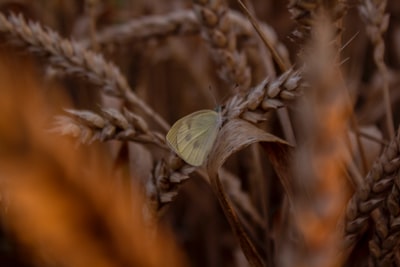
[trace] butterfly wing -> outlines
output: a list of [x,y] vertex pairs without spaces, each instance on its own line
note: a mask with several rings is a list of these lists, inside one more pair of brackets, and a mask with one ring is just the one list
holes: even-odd
[[188,163],[194,166],[198,166],[202,165],[211,150],[217,136],[220,125],[220,116],[217,112],[210,110],[201,110],[184,117],[176,122],[168,133],[167,136],[167,141],[175,152],[184,160]]
[[185,161],[192,165],[197,166],[202,165],[211,150],[217,136],[219,128],[218,120],[219,116],[217,112],[209,110],[196,112],[193,117],[189,117],[186,123],[182,125],[179,129],[177,137],[178,148]]

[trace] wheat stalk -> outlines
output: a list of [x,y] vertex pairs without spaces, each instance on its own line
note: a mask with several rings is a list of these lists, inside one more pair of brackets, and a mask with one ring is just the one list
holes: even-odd
[[[163,38],[176,35],[188,35],[199,34],[201,30],[201,26],[195,14],[192,10],[179,10],[167,14],[147,16],[140,18],[136,18],[121,24],[106,27],[98,32],[95,37],[97,43],[105,45],[112,43],[124,43],[132,41],[141,41],[156,38]],[[255,38],[255,34],[252,27],[247,18],[234,10],[230,10],[227,15],[235,30],[236,35],[246,39]],[[279,54],[279,56],[287,60],[288,54],[287,50],[284,45],[280,43],[272,27],[264,23],[260,23],[268,41]],[[87,38],[79,41],[85,47],[89,46],[91,41]]]
[[[140,117],[125,109],[122,113],[114,109],[102,109],[100,114],[84,110],[66,110],[71,116],[57,116],[52,131],[77,138],[82,143],[91,143],[97,140],[101,141],[116,140],[155,144],[161,148],[169,150],[162,135],[156,132],[151,132],[146,122]],[[306,85],[302,79],[300,71],[289,70],[273,81],[265,80],[255,87],[251,89],[247,95],[241,98],[232,98],[226,105],[226,115],[230,118],[240,116],[244,119],[254,123],[264,119],[265,115],[259,113],[260,111],[268,112],[284,106],[286,102],[294,99],[301,94]],[[177,194],[181,183],[189,178],[189,174],[196,169],[183,163],[175,154],[167,164],[163,161],[158,161],[153,168],[152,178],[147,181],[146,188],[147,196],[150,201],[152,213],[159,213],[164,211],[167,204],[171,203]],[[240,191],[232,183],[239,181],[235,176],[230,175],[228,179],[223,180],[227,185],[227,191],[231,196],[236,205],[246,213],[250,215],[254,222],[260,225],[260,218],[255,208],[251,206],[250,202],[242,202],[246,197],[245,193]]]
[[232,27],[233,27],[227,14],[229,11],[227,6],[224,0],[208,1],[200,1],[194,0],[194,9],[201,24],[201,29],[204,39],[209,43],[212,55],[212,57],[218,66],[221,78],[233,85],[239,85],[238,90],[243,92],[248,89],[251,83],[251,74],[250,69],[247,63],[246,55],[238,51],[236,45],[236,37]]
[[298,143],[292,165],[293,180],[291,185],[294,192],[290,203],[292,212],[291,218],[287,232],[296,231],[297,240],[284,240],[279,251],[290,257],[279,261],[284,266],[340,266],[342,258],[337,256],[337,244],[341,237],[336,230],[337,222],[346,203],[347,191],[343,167],[347,162],[346,153],[345,135],[347,130],[348,114],[345,103],[345,90],[344,83],[337,79],[340,72],[335,66],[335,51],[331,41],[334,34],[332,23],[328,16],[321,14],[316,19],[315,26],[310,44],[304,51],[304,77],[310,85],[307,89],[297,107]]
[[369,243],[370,255],[369,262],[370,266],[390,266],[394,260],[395,252],[399,247],[400,239],[400,208],[399,204],[400,200],[400,185],[399,170],[395,174],[391,176],[394,182],[390,192],[380,208],[375,211],[372,215],[375,222],[374,234]]
[[399,247],[400,228],[399,227],[400,218],[398,201],[400,200],[398,186],[395,184],[398,183],[398,178],[396,174],[392,179],[396,180],[391,193],[387,200],[392,202],[389,210],[386,206],[380,208],[373,213],[373,217],[375,222],[375,227],[373,236],[369,243],[370,256],[369,261],[369,266],[389,266],[393,263],[395,250]]
[[284,107],[287,103],[296,99],[303,94],[303,90],[308,87],[307,83],[303,79],[302,74],[300,70],[289,69],[274,80],[270,80],[267,78],[262,81],[257,85],[251,88],[245,96],[236,95],[228,100],[223,111],[222,111],[225,117],[230,118],[240,117],[252,123],[256,123],[265,120],[265,112],[269,112]]
[[386,125],[390,138],[394,138],[395,132],[393,123],[393,119],[389,89],[389,77],[387,65],[384,61],[385,44],[383,36],[387,29],[389,24],[389,15],[384,13],[385,11],[387,0],[364,0],[360,1],[359,10],[361,16],[364,20],[366,24],[366,30],[367,34],[374,46],[374,60],[379,72],[382,77],[382,89],[385,106],[386,120]]
[[25,46],[28,51],[41,56],[46,59],[51,66],[72,75],[80,76],[101,87],[106,94],[121,97],[134,106],[140,109],[155,120],[163,129],[169,129],[169,125],[144,102],[133,93],[128,84],[125,78],[114,64],[106,61],[101,54],[95,53],[85,49],[76,42],[61,38],[57,33],[49,29],[44,30],[39,23],[30,22],[26,22],[20,14],[19,16],[12,14],[8,17],[0,13],[0,32],[5,33],[14,41],[16,45]]
[[[164,136],[156,132],[151,132],[146,122],[140,117],[125,109],[122,113],[115,109],[102,109],[100,114],[95,113],[87,110],[66,110],[70,116],[58,116],[55,121],[54,126],[50,131],[77,138],[82,144],[87,144],[97,140],[102,141],[116,140],[155,144],[162,149],[169,150],[169,148],[165,142]],[[195,168],[185,163],[175,155],[170,159],[168,164],[162,160],[155,161],[150,177],[146,180],[145,187],[146,196],[148,201],[149,213],[153,219],[158,218],[164,212],[167,205],[172,202],[177,195],[180,186],[185,180],[189,179],[189,174],[193,172]]]
[[[154,144],[163,149],[170,150],[165,141],[164,136],[156,132],[150,131],[146,122],[140,117],[125,109],[122,113],[115,109],[102,109],[100,114],[85,110],[66,110],[70,116],[58,116],[51,131],[74,137],[84,144],[91,143],[96,140],[103,141],[115,140]],[[156,219],[164,212],[167,205],[172,202],[177,195],[181,184],[190,177],[188,175],[196,169],[192,166],[185,164],[175,154],[167,165],[162,159],[155,162],[150,176],[146,181],[144,190],[148,201],[147,205],[149,214],[152,219]]]
[[73,117],[65,116],[59,116],[55,118],[54,126],[50,131],[59,133],[63,135],[68,135],[77,138],[82,144],[89,144],[97,140],[102,141],[117,140],[156,144],[160,147],[168,150],[162,134],[155,132],[151,132],[146,122],[140,117],[125,109],[123,113],[115,109],[102,109],[102,114],[97,114],[91,111],[83,110],[66,110]]
[[372,168],[368,173],[365,179],[365,184],[357,190],[347,205],[344,226],[344,248],[351,249],[356,243],[359,237],[364,233],[368,226],[368,220],[371,216],[371,212],[382,205],[392,188],[394,183],[394,179],[393,174],[397,173],[400,167],[399,146],[399,142],[400,134],[397,134],[396,138],[392,140],[388,147],[378,160],[374,164]]
[[[57,116],[51,131],[76,138],[83,144],[89,144],[97,140],[102,142],[112,140],[127,141],[154,144],[166,150],[170,149],[165,143],[164,136],[156,132],[151,132],[146,122],[140,117],[125,109],[122,113],[115,109],[102,109],[100,114],[86,110],[65,110],[71,116]],[[180,186],[185,180],[189,179],[189,174],[196,169],[187,164],[175,163],[166,164],[164,161],[157,161],[154,166],[151,178],[148,179],[145,186],[146,195],[149,202],[150,212],[155,217],[159,216],[165,209],[166,205],[172,202],[177,195]],[[238,178],[233,175],[224,174],[222,177],[226,185],[227,191],[232,198],[237,207],[250,216],[253,222],[262,227],[262,220],[256,209],[249,200],[247,195],[241,190]],[[181,160],[172,158],[171,161]],[[175,166],[180,166],[176,169],[173,169]],[[229,176],[229,180],[224,178]]]
[[[101,44],[118,43],[122,43],[130,41],[145,40],[152,38],[159,38],[177,35],[190,35],[199,33],[199,23],[193,11],[189,10],[183,10],[179,11],[175,11],[168,14],[148,16],[131,20],[119,25],[108,26],[96,34],[96,41]],[[84,46],[88,46],[91,41],[86,39],[80,41]]]

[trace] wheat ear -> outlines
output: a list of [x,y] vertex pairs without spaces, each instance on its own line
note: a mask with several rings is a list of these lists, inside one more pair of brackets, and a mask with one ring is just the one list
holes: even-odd
[[368,173],[365,179],[365,184],[357,190],[347,205],[344,226],[344,247],[350,249],[355,245],[359,237],[364,233],[368,226],[368,220],[370,217],[372,211],[381,206],[390,192],[394,182],[393,174],[397,173],[400,166],[400,155],[399,150],[400,134],[397,134],[396,138],[393,139],[385,151],[381,156],[374,164],[372,168]]
[[236,37],[232,28],[232,24],[228,15],[229,10],[224,0],[209,1],[207,0],[194,0],[194,9],[200,21],[204,39],[209,43],[212,54],[212,57],[219,67],[219,73],[221,77],[232,85],[239,85],[238,90],[243,92],[247,90],[251,83],[251,74],[250,69],[247,63],[246,54],[238,52],[236,45]]
[[389,76],[387,66],[384,60],[385,44],[383,36],[387,29],[389,24],[389,15],[385,13],[385,11],[387,0],[363,0],[365,1],[360,1],[359,10],[361,17],[365,20],[367,34],[374,46],[374,61],[378,68],[379,74],[381,75],[383,84],[382,89],[385,106],[386,120],[386,126],[390,137],[394,139],[395,132],[393,123],[393,119],[389,89]]
[[5,33],[16,45],[25,46],[27,50],[46,59],[49,64],[56,69],[60,69],[69,74],[80,76],[101,87],[106,94],[121,97],[134,106],[142,110],[150,117],[152,117],[163,129],[168,130],[169,126],[164,119],[152,110],[148,105],[135,95],[129,86],[125,78],[117,67],[113,64],[105,60],[102,55],[85,49],[76,42],[61,38],[57,33],[49,29],[44,29],[38,22],[26,22],[22,16],[13,14],[7,17],[0,13],[0,32]]

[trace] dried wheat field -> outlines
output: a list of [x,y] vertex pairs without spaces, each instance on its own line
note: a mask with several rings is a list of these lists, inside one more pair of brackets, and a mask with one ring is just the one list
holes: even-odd
[[236,266],[321,267],[354,266],[400,266],[400,109],[400,2],[396,0],[192,0],[69,0],[0,0],[0,266],[33,267],[81,267]]

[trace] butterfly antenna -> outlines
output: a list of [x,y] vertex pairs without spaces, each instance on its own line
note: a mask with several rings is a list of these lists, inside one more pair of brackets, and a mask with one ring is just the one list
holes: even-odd
[[216,98],[217,93],[215,89],[213,89],[213,88],[210,84],[208,88],[209,89],[210,95],[211,95],[214,102],[214,107],[217,107],[218,105],[217,96]]

